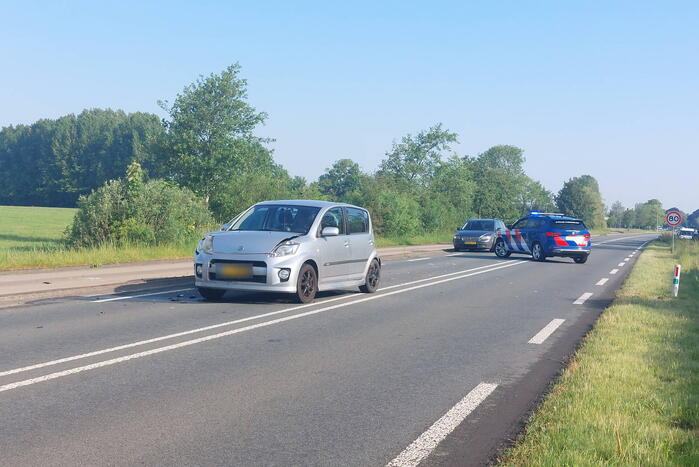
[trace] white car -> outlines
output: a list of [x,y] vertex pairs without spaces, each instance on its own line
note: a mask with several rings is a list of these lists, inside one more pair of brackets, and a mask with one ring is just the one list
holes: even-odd
[[251,207],[223,226],[221,231],[207,233],[196,248],[194,261],[195,284],[200,294],[206,299],[213,300],[220,299],[227,290],[242,290],[293,293],[302,304],[312,301],[318,291],[355,287],[369,293],[376,292],[380,281],[381,261],[377,254],[369,211],[353,205],[323,201],[295,200],[261,202]]

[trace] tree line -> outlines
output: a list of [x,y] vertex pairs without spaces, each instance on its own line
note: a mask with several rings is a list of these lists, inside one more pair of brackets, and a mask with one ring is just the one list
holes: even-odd
[[[0,204],[62,206],[77,206],[79,199],[124,176],[128,166],[136,162],[145,180],[162,180],[159,186],[181,187],[199,198],[217,221],[225,221],[258,200],[294,198],[334,199],[364,206],[371,210],[377,231],[386,235],[411,235],[423,232],[451,230],[470,216],[500,218],[510,223],[530,210],[559,211],[584,219],[591,228],[604,227],[608,215],[610,227],[650,227],[648,220],[663,207],[655,199],[629,210],[617,203],[606,213],[597,181],[587,174],[568,180],[556,195],[525,173],[523,149],[508,145],[496,145],[475,156],[459,155],[453,148],[458,142],[458,135],[438,124],[417,133],[403,136],[387,149],[377,171],[368,174],[352,159],[340,159],[331,164],[315,182],[300,176],[293,177],[275,161],[267,140],[254,134],[268,116],[248,103],[246,80],[242,78],[237,63],[219,73],[201,77],[181,91],[172,102],[158,102],[168,116],[162,120],[154,114],[92,109],[53,120],[45,119],[30,125],[7,126],[0,131]],[[113,185],[110,193],[123,192]],[[102,199],[115,198],[102,192]]]

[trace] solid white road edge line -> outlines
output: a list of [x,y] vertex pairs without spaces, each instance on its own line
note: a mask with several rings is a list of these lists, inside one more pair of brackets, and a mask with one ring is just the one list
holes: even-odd
[[421,257],[423,258],[419,258],[411,259],[407,260],[407,262],[413,262],[427,260],[431,258],[429,257]]
[[605,284],[609,279],[607,278],[603,278],[595,284],[598,286],[601,286]]
[[127,296],[120,296],[111,298],[94,300],[93,299],[92,303],[101,303],[127,299],[134,298],[164,294],[179,292],[190,290],[194,290],[194,287],[191,287],[183,289],[178,289],[156,292],[149,293]]
[[528,343],[533,344],[542,344],[566,319],[554,319],[549,323],[540,331],[529,340]]
[[[126,344],[50,361],[0,372],[0,377],[81,359],[152,343],[227,326],[289,312],[313,306],[321,306],[327,303],[343,300],[350,298],[356,298],[358,294],[349,294],[343,296],[275,311],[243,318],[185,331]],[[386,290],[401,287],[454,275],[462,274],[486,268],[494,267],[492,264],[454,272],[386,287],[379,288],[379,294]],[[511,260],[505,262],[511,262]]]
[[452,408],[423,433],[395,458],[386,467],[415,467],[431,453],[439,443],[443,440],[482,402],[497,388],[498,384],[480,383]]
[[385,297],[440,284],[464,278],[515,266],[526,263],[520,262],[508,261],[508,264],[488,269],[418,285],[381,294],[376,294],[350,302],[333,305],[314,310],[251,325],[244,327],[173,344],[166,346],[78,367],[0,386],[0,392],[54,379],[131,360],[212,340],[296,319],[321,313],[339,308],[379,299]]
[[577,300],[572,303],[575,305],[581,305],[585,303],[585,301],[589,299],[593,294],[588,292],[583,294],[577,299]]
[[612,275],[617,273],[618,271],[618,269],[613,269],[610,271],[610,275],[611,273]]

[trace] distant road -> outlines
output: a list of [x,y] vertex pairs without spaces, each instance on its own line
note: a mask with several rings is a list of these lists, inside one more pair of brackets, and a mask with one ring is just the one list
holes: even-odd
[[325,293],[313,304],[300,306],[283,297],[232,293],[219,303],[203,302],[192,289],[87,298],[67,298],[44,304],[0,310],[0,465],[363,465],[483,465],[520,429],[523,418],[611,298],[639,255],[639,249],[656,234],[597,237],[590,260],[583,266],[558,257],[539,264],[522,255],[503,260],[490,253],[430,253],[422,257],[385,262],[381,291],[370,295],[357,292]]

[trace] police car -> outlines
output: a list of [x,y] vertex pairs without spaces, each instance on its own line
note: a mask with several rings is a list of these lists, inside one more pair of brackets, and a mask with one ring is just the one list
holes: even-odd
[[534,261],[544,261],[548,257],[571,257],[578,264],[586,263],[591,251],[590,232],[581,219],[569,217],[559,213],[542,213],[533,211],[528,215],[521,218],[509,229],[498,231],[494,251],[497,256],[503,258],[509,257],[513,253],[531,254]]

